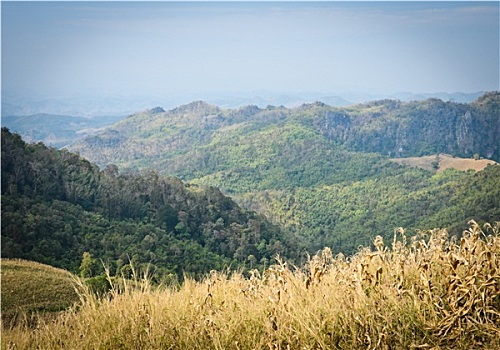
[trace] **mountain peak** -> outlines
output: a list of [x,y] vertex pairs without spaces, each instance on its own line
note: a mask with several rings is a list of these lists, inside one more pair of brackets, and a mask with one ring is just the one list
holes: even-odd
[[302,109],[319,108],[325,107],[329,107],[328,105],[320,101],[316,101],[311,103],[305,103],[303,104],[298,108]]
[[188,104],[183,105],[176,108],[172,110],[172,112],[177,113],[187,113],[198,112],[203,114],[207,114],[214,113],[219,111],[219,107],[209,104],[208,103],[204,101],[198,100],[199,101],[194,101]]
[[152,108],[148,110],[148,113],[153,114],[165,113],[164,112],[166,111],[161,107],[157,106],[157,107]]
[[472,103],[477,106],[483,108],[489,108],[492,110],[500,110],[500,91],[493,91],[484,94],[478,98]]

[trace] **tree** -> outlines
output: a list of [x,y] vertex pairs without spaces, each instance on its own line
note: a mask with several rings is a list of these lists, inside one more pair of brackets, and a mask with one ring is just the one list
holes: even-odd
[[80,267],[80,276],[83,278],[89,278],[93,276],[96,267],[96,263],[95,258],[94,260],[89,252],[84,252],[83,254],[83,258]]
[[256,265],[257,261],[256,257],[252,254],[248,256],[247,259],[250,265],[250,269],[251,269]]

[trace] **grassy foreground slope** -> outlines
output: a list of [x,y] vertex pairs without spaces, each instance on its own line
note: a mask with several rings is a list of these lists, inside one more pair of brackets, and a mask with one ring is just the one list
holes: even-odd
[[36,312],[45,313],[57,312],[66,309],[71,306],[79,300],[74,277],[69,272],[51,266],[30,261],[14,259],[0,259],[1,279],[1,309],[2,321],[7,322],[12,321],[16,318]]
[[42,349],[369,349],[498,349],[500,345],[500,247],[499,226],[481,228],[474,223],[459,242],[449,238],[445,230],[434,230],[408,241],[402,230],[396,233],[392,242],[384,242],[380,236],[375,239],[375,250],[364,249],[348,259],[341,255],[333,256],[330,249],[325,249],[309,260],[303,268],[292,268],[280,260],[261,275],[255,270],[248,279],[237,273],[230,275],[213,272],[200,282],[187,279],[179,288],[153,288],[145,278],[139,285],[125,284],[125,288],[113,290],[112,298],[97,299],[89,295],[79,309],[60,316],[56,321],[40,325],[37,330],[21,327],[3,331],[2,348]]

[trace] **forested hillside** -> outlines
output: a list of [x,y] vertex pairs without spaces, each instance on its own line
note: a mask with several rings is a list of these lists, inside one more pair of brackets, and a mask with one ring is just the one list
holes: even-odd
[[500,94],[492,91],[470,104],[447,102],[435,99],[407,102],[384,100],[343,108],[334,108],[319,102],[292,109],[269,106],[265,109],[249,106],[234,110],[225,110],[199,101],[168,111],[155,109],[133,115],[105,130],[74,145],[72,149],[104,166],[110,163],[134,169],[153,168],[164,174],[172,174],[192,183],[218,187],[245,207],[259,211],[286,230],[305,238],[311,251],[329,245],[337,252],[354,253],[360,244],[368,245],[376,235],[391,236],[394,228],[402,226],[409,230],[448,227],[452,233],[460,233],[470,219],[493,221],[500,220],[499,166],[491,166],[479,173],[448,170],[442,173],[400,166],[390,161],[389,157],[418,156],[444,152],[458,156],[499,158],[500,112]]
[[484,95],[471,104],[463,104],[432,99],[404,103],[397,101],[386,100],[373,102],[335,111],[330,109],[315,113],[310,119],[315,128],[331,140],[341,143],[353,150],[378,153],[395,157],[419,156],[440,153],[445,153],[463,157],[471,157],[476,154],[499,162],[500,156],[500,144],[497,139],[500,132],[500,92],[493,92]]
[[2,222],[2,258],[27,258],[79,273],[83,252],[89,252],[92,263],[88,273],[94,276],[102,271],[100,260],[111,269],[111,274],[130,271],[129,261],[137,268],[148,265],[156,280],[181,276],[184,272],[198,276],[213,269],[261,267],[277,254],[293,258],[299,257],[300,244],[291,236],[283,234],[278,228],[256,213],[244,210],[214,187],[203,188],[185,184],[177,178],[160,176],[154,171],[139,173],[120,173],[116,166],[110,165],[101,171],[96,165],[67,150],[57,150],[41,144],[27,144],[16,134],[2,127]]

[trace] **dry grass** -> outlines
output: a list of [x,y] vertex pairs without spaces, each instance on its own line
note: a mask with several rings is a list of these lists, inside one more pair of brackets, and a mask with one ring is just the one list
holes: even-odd
[[438,173],[451,168],[463,171],[472,170],[477,171],[481,171],[488,165],[492,165],[499,164],[494,161],[486,159],[480,159],[476,160],[469,158],[454,157],[446,154],[441,154],[437,155],[433,155],[417,157],[399,158],[389,159],[392,161],[404,165],[421,168],[430,171],[437,171]]
[[483,170],[488,165],[492,165],[499,164],[494,161],[487,159],[480,159],[476,160],[472,159],[462,158],[453,157],[449,155],[441,154],[443,155],[439,155],[439,167],[438,172],[441,172],[449,168],[453,168],[459,170],[466,171],[470,169],[477,171]]
[[322,250],[302,268],[289,267],[278,258],[277,263],[262,274],[254,270],[248,279],[237,273],[229,274],[212,272],[202,283],[187,279],[182,286],[153,288],[146,277],[137,283],[123,282],[106,298],[98,299],[90,293],[83,293],[80,306],[63,314],[57,319],[32,329],[23,326],[4,330],[2,336],[2,348],[9,349],[300,349],[500,349],[500,246],[499,225],[481,227],[474,223],[460,240],[449,239],[445,230],[429,231],[407,242],[403,230],[398,230],[389,246],[379,236],[374,240],[375,250],[365,249],[350,258],[332,255],[329,249]]

